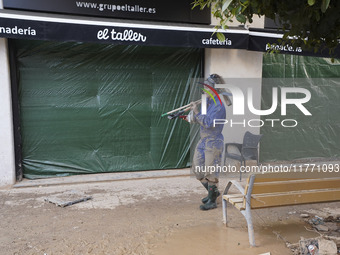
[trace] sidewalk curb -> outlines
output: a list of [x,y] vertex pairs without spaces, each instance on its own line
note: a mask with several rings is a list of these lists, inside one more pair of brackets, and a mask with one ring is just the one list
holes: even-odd
[[190,176],[190,168],[184,169],[165,170],[147,171],[130,172],[112,173],[89,174],[85,175],[76,175],[72,176],[51,178],[30,180],[26,179],[13,185],[13,188],[18,188],[37,187],[42,186],[63,185],[67,185],[84,183],[105,182],[117,181],[128,180],[145,179],[152,178],[158,178],[179,177]]

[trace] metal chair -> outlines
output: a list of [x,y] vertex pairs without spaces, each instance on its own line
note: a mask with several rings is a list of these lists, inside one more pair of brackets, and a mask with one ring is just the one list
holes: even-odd
[[[243,144],[235,143],[226,143],[225,146],[225,152],[224,163],[227,157],[228,158],[229,158],[240,161],[241,165],[242,167],[242,165],[246,166],[246,161],[249,160],[256,160],[258,166],[259,162],[259,157],[258,146],[261,139],[263,135],[262,134],[258,135],[255,135],[248,131],[247,131],[244,136],[243,140]],[[228,153],[228,146],[235,146],[239,149],[240,155],[232,153]],[[242,172],[240,170],[240,182],[242,177]]]

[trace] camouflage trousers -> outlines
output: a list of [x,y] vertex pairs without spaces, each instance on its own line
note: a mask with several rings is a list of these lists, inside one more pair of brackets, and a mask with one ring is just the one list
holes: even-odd
[[224,144],[223,135],[216,137],[211,137],[209,136],[201,139],[196,146],[193,158],[192,167],[192,171],[195,175],[198,180],[202,182],[208,182],[209,185],[216,185],[218,182],[219,173],[216,170],[217,166],[221,166],[222,157]]

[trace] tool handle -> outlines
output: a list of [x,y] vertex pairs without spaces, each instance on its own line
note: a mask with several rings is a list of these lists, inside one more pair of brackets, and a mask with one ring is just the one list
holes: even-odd
[[[190,107],[192,103],[190,103],[188,104],[183,106],[170,111],[161,115],[161,117],[163,117],[170,114],[186,108],[190,109],[188,108]],[[201,103],[202,100],[201,99],[194,102],[195,103]]]

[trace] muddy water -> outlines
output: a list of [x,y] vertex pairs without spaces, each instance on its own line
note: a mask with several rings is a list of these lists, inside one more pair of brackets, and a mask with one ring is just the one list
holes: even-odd
[[271,255],[278,255],[293,254],[287,247],[286,249],[285,240],[291,243],[298,243],[301,235],[309,239],[318,235],[305,229],[305,223],[297,221],[289,221],[270,224],[265,227],[260,226],[256,226],[255,231],[255,238],[257,247],[250,247],[248,239],[247,229],[243,227],[226,227],[222,224],[206,224],[189,228],[178,230],[171,235],[165,240],[160,241],[153,250],[152,253],[158,255],[172,255],[176,254],[195,255],[205,255],[209,254],[220,255],[233,254],[242,255],[255,255],[270,252]]

